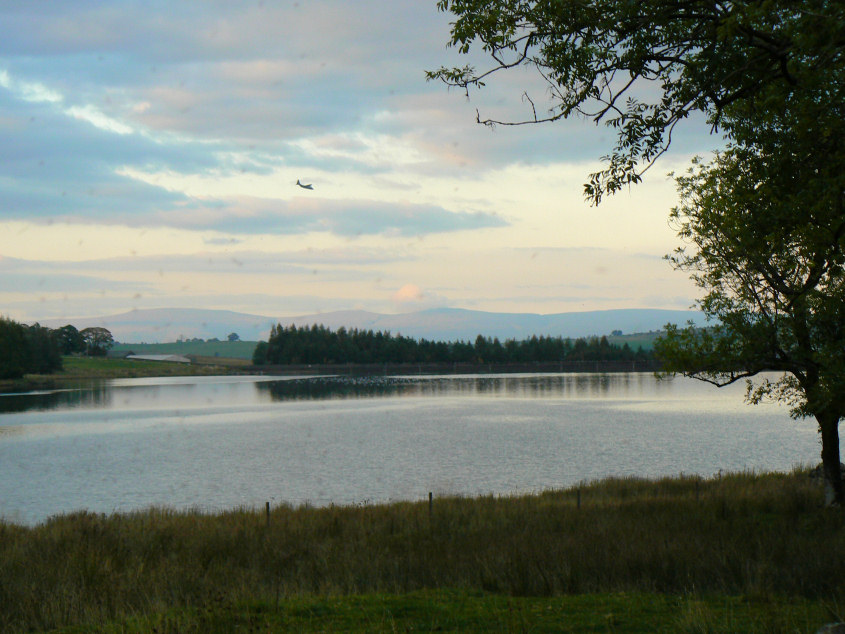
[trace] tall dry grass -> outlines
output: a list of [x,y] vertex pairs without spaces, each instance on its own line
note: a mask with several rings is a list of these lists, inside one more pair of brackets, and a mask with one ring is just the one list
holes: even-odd
[[707,480],[680,477],[659,480],[611,479],[573,489],[530,496],[435,499],[430,515],[428,501],[377,506],[318,508],[274,507],[268,519],[263,509],[234,511],[216,515],[160,509],[110,516],[78,513],[56,517],[33,528],[0,523],[0,631],[41,630],[76,624],[107,622],[133,615],[163,613],[171,607],[201,606],[257,599],[271,602],[303,594],[399,593],[428,588],[474,589],[517,595],[544,595],[602,592],[648,592],[766,596],[787,595],[841,601],[845,596],[845,514],[821,507],[821,492],[804,471],[790,474],[738,474]]

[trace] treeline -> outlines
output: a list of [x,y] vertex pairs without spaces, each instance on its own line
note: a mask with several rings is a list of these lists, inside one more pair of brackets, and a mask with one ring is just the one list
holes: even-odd
[[301,327],[276,325],[272,328],[269,340],[259,342],[252,357],[255,365],[378,363],[522,363],[570,361],[628,361],[652,359],[652,354],[639,348],[635,352],[626,343],[620,346],[611,343],[604,337],[571,339],[571,338],[536,336],[520,341],[509,339],[503,343],[497,338],[478,336],[473,343],[464,341],[448,342],[415,339],[385,332],[340,328],[335,332],[321,325]]
[[0,316],[0,379],[19,378],[28,373],[48,374],[62,369],[62,361],[61,354],[57,341],[51,334],[51,330],[37,324],[29,326],[4,318]]
[[67,325],[57,329],[52,329],[36,324],[29,326],[0,316],[0,379],[9,379],[20,378],[27,374],[48,374],[62,370],[62,356],[77,353],[84,353],[90,356],[105,356],[108,350],[114,343],[112,335],[107,329],[97,327],[78,330],[73,325]]

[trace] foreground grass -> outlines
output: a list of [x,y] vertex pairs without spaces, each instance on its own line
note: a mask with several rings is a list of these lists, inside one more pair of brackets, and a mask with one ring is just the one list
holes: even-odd
[[[803,599],[669,596],[657,594],[626,593],[536,597],[508,596],[462,590],[414,591],[403,595],[379,595],[285,598],[277,602],[244,602],[233,605],[214,600],[203,607],[168,611],[164,614],[127,619],[97,627],[102,632],[232,632],[236,631],[353,632],[620,632],[650,634],[665,632],[815,632],[820,624],[836,619],[835,611],[823,602]],[[84,626],[65,631],[85,631]]]
[[577,489],[510,498],[443,498],[428,502],[340,508],[275,507],[270,513],[244,509],[216,515],[160,509],[110,516],[81,513],[55,517],[35,528],[0,523],[0,631],[192,631],[557,631],[812,632],[825,622],[845,619],[845,515],[821,507],[821,492],[804,472],[789,474],[741,474],[703,481],[685,477],[661,480],[611,479]]

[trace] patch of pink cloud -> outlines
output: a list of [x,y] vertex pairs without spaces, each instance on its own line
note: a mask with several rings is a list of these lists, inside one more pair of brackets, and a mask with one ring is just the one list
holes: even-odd
[[393,303],[402,304],[414,302],[419,302],[423,300],[424,296],[423,292],[420,287],[414,284],[405,284],[394,293],[392,297]]

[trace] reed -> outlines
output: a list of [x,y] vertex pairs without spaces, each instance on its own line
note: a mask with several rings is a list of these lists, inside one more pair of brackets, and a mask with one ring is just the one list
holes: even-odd
[[257,601],[268,607],[311,596],[401,595],[441,589],[515,597],[558,597],[612,593],[699,597],[715,595],[821,601],[839,606],[845,597],[845,514],[822,507],[822,492],[803,469],[789,474],[741,473],[703,480],[691,476],[660,479],[612,478],[570,489],[525,496],[433,499],[382,505],[318,508],[281,506],[243,509],[217,514],[161,508],[108,516],[83,512],[57,516],[33,528],[0,523],[0,631],[42,630],[159,617],[177,611],[207,610],[216,605],[244,605]]

